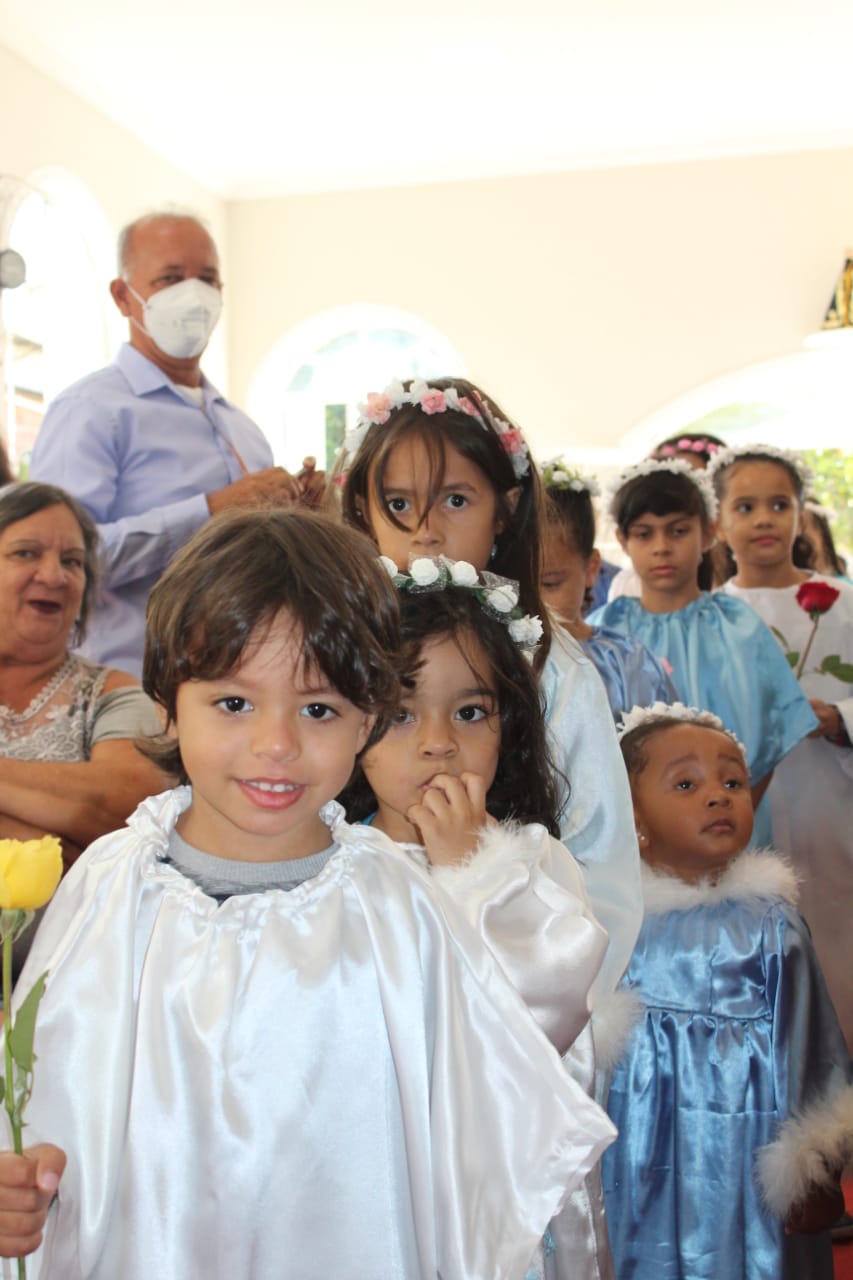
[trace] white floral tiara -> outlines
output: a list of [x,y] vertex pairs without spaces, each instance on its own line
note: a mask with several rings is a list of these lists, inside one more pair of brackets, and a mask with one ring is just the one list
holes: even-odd
[[670,721],[690,723],[714,729],[726,734],[737,747],[745,762],[747,758],[746,748],[733,732],[727,728],[719,717],[709,711],[701,709],[678,702],[671,703],[656,702],[648,706],[634,706],[630,711],[623,713],[621,722],[617,727],[617,737],[620,741],[629,733],[650,722]]
[[547,488],[561,490],[569,490],[580,493],[586,492],[594,497],[600,495],[600,488],[596,478],[584,476],[581,472],[572,468],[563,455],[541,464],[540,472],[543,484]]
[[719,507],[715,491],[706,471],[695,468],[682,459],[646,459],[623,470],[608,490],[608,508],[613,518],[617,519],[617,499],[620,492],[628,483],[636,478],[661,472],[684,476],[691,481],[699,491],[703,501],[708,521],[713,522],[717,518]]
[[432,387],[423,379],[414,379],[407,391],[399,380],[394,380],[381,392],[369,392],[365,402],[358,405],[359,415],[355,427],[346,433],[344,440],[342,466],[347,467],[356,456],[366,436],[372,427],[385,424],[393,411],[407,405],[417,406],[428,416],[450,410],[460,412],[476,419],[485,430],[494,429],[510,459],[515,475],[518,479],[528,474],[530,466],[529,451],[520,429],[492,414],[481,399],[476,403],[468,396],[460,395],[455,387],[441,388]]
[[798,453],[775,446],[761,443],[757,444],[744,443],[721,450],[714,456],[707,468],[707,475],[714,482],[718,474],[745,457],[760,461],[764,459],[779,462],[785,465],[797,475],[803,493],[808,490],[814,480],[814,473]]
[[534,652],[543,634],[543,626],[539,616],[523,615],[518,605],[519,591],[517,582],[486,571],[480,572],[469,562],[451,560],[443,556],[410,558],[409,573],[401,572],[389,557],[380,556],[379,561],[387,571],[398,589],[414,593],[441,591],[449,588],[464,590],[474,596],[487,614],[507,626],[511,639],[525,652]]

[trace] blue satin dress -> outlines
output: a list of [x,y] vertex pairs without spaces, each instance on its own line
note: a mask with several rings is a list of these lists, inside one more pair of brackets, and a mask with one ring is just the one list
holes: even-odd
[[634,988],[646,1009],[615,1072],[607,1108],[621,1135],[603,1158],[603,1183],[616,1275],[623,1280],[832,1280],[829,1234],[784,1236],[783,1223],[766,1211],[755,1174],[754,1152],[777,1137],[778,1124],[802,1107],[849,1088],[850,1062],[803,920],[788,903],[752,897],[739,901],[719,901],[647,916],[623,984]]
[[642,642],[634,637],[608,627],[595,627],[593,636],[579,643],[596,668],[604,684],[615,721],[619,724],[623,714],[635,706],[646,706],[659,701],[671,703],[677,700],[677,695],[663,665]]
[[764,778],[789,751],[815,728],[818,723],[773,634],[751,607],[728,595],[703,593],[697,600],[672,613],[651,613],[634,597],[620,596],[587,619],[594,626],[604,625],[639,639],[659,660],[666,660],[670,678],[681,701],[714,712],[745,745],[752,783]]

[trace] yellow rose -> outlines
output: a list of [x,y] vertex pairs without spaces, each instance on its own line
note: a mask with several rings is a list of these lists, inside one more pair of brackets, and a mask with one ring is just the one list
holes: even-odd
[[58,886],[63,870],[61,844],[56,836],[46,836],[38,840],[23,841],[12,839],[0,839],[0,910],[35,910],[49,901]]

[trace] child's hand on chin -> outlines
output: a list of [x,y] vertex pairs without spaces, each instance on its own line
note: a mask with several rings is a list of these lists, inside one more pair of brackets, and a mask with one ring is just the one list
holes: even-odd
[[424,793],[423,801],[408,810],[407,819],[419,830],[429,862],[434,865],[452,865],[460,862],[476,848],[479,831],[490,822],[485,806],[486,788],[481,775],[467,772],[457,777],[446,774],[437,774]]
[[816,1187],[805,1200],[801,1201],[789,1211],[785,1224],[785,1234],[791,1234],[797,1232],[811,1234],[830,1229],[839,1219],[845,1210],[844,1199],[838,1182],[829,1187]]

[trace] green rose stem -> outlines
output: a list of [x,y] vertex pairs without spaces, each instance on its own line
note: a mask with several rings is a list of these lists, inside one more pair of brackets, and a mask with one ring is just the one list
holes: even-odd
[[[19,1008],[13,1022],[11,1010],[13,945],[16,938],[33,918],[34,912],[22,909],[5,909],[0,912],[0,935],[2,939],[2,991],[5,1016],[4,1036],[5,1076],[2,1082],[2,1095],[12,1131],[14,1150],[19,1155],[23,1154],[22,1132],[23,1126],[22,1115],[32,1089],[33,1047],[36,1014],[45,983],[45,974],[40,978]],[[26,1280],[26,1258],[18,1257],[18,1280]]]
[[809,614],[812,621],[812,629],[800,659],[796,672],[796,678],[799,680],[803,673],[804,667],[823,611],[814,611]]

